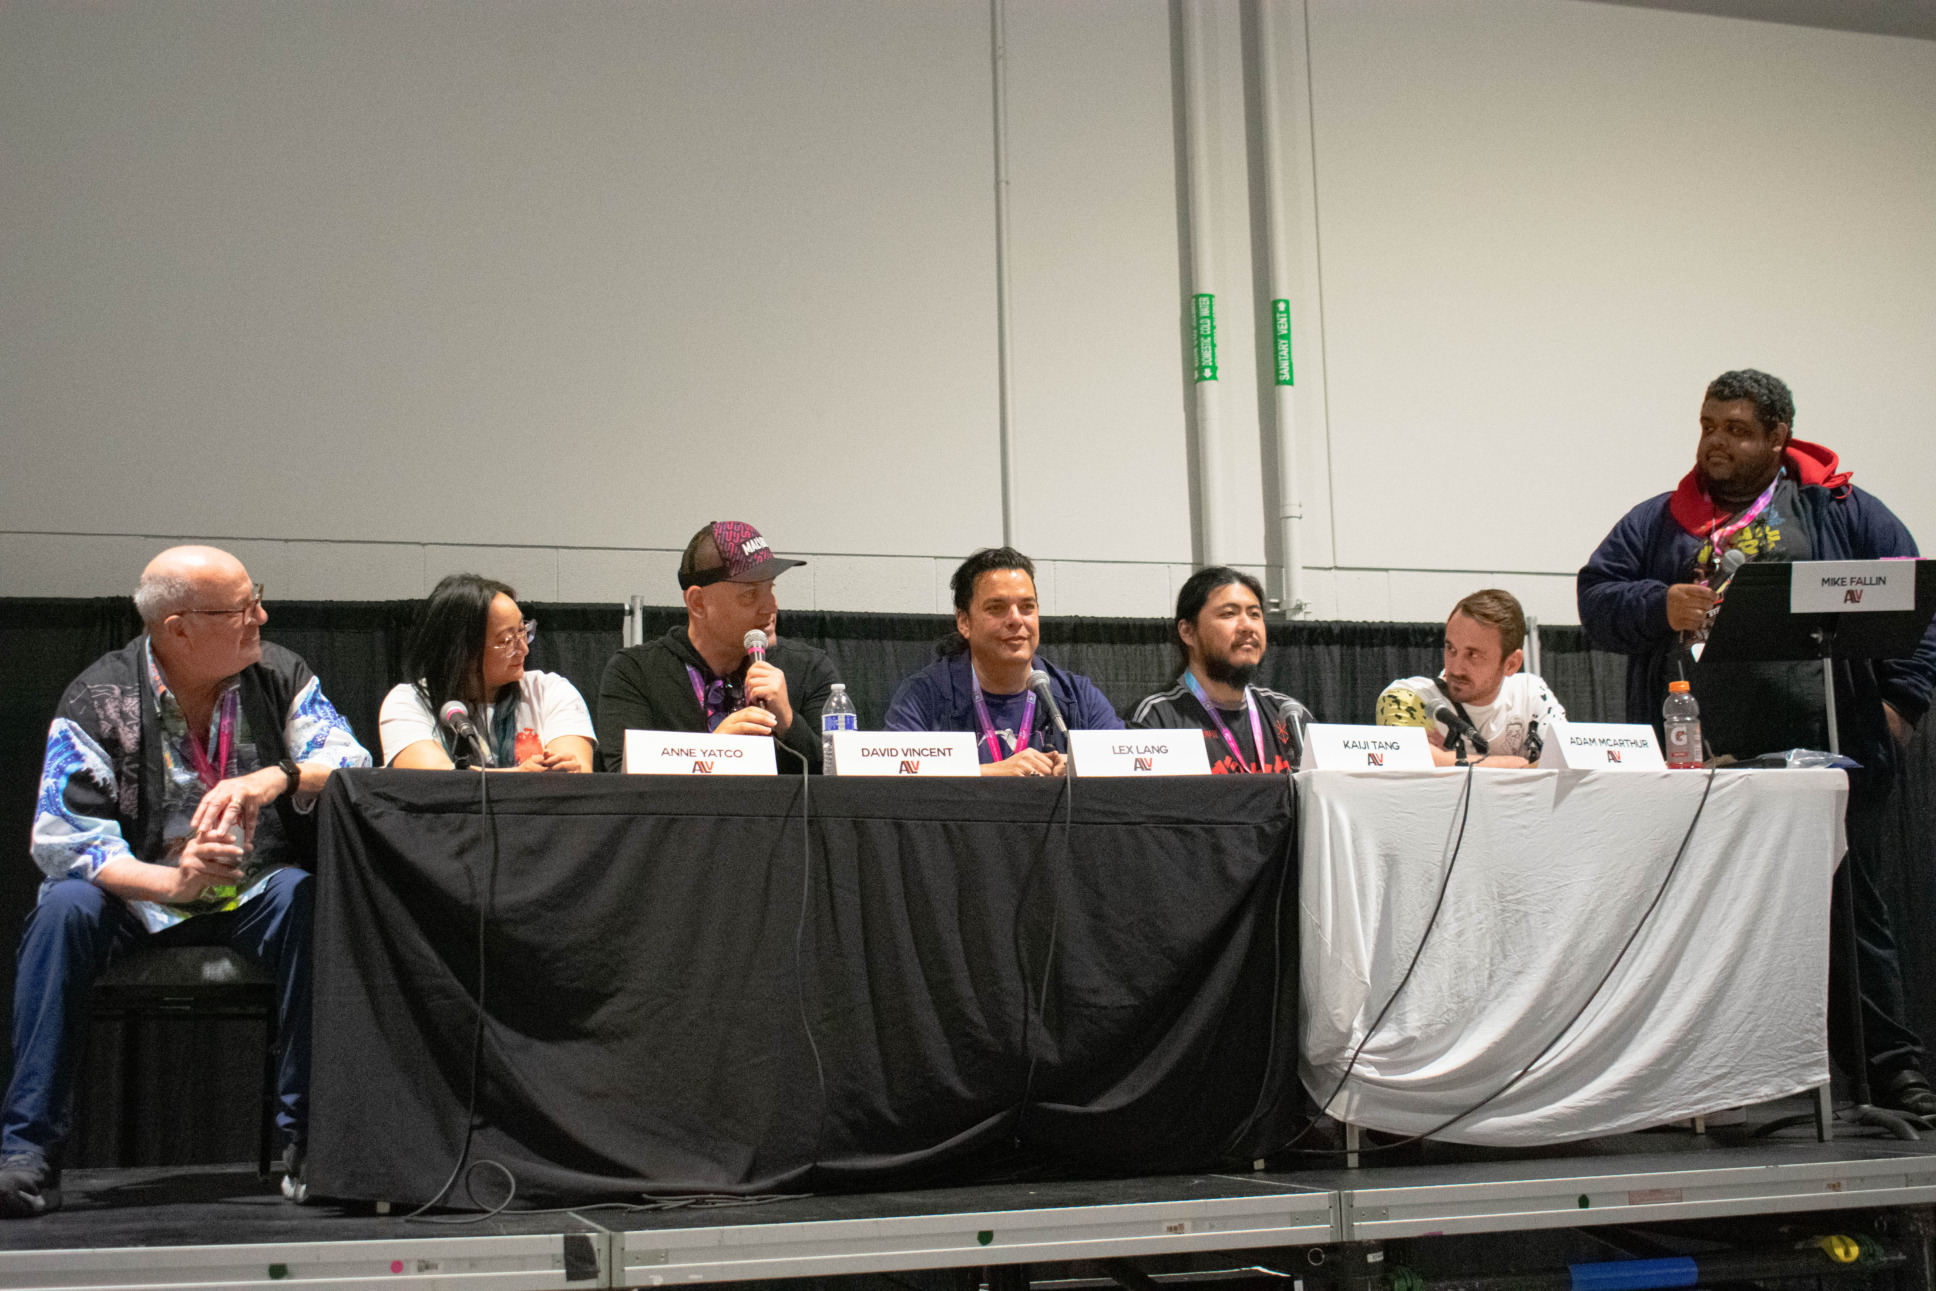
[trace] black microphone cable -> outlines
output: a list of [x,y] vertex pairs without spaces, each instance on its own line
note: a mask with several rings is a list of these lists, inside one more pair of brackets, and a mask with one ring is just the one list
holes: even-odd
[[1475,765],[1468,763],[1463,787],[1459,823],[1452,852],[1447,862],[1430,915],[1405,971],[1397,985],[1356,1046],[1336,1084],[1320,1106],[1318,1112],[1300,1132],[1275,1152],[1290,1151],[1328,1111],[1350,1078],[1364,1049],[1382,1025],[1402,992],[1413,976],[1440,915],[1447,892],[1460,855],[1469,817],[1474,787]]
[[801,825],[803,837],[803,866],[801,899],[794,937],[794,962],[797,1006],[802,1027],[814,1060],[820,1099],[820,1109],[809,1167],[816,1165],[823,1145],[830,1099],[822,1058],[810,1019],[805,990],[804,937],[812,900],[812,864],[810,822],[810,764],[805,756],[775,738],[775,747],[782,749],[799,762],[801,769]]
[[[1022,958],[1022,920],[1028,892],[1043,868],[1048,849],[1046,832],[1043,847],[1018,893],[1014,930],[1014,938],[1024,985],[1023,1045],[1028,1061],[1023,1091],[1016,1113],[1014,1144],[1018,1149],[1022,1143],[1025,1120],[1032,1097],[1039,1056],[1034,1043],[1035,1019],[1039,1017],[1046,1030],[1048,993],[1059,935],[1060,902],[1059,889],[1051,881],[1049,938],[1041,972],[1039,991],[1030,989],[1026,962]],[[1065,859],[1073,870],[1073,781],[1075,777],[1072,757],[1066,756],[1059,796],[1064,808],[1063,830]],[[1047,824],[1053,829],[1053,808]]]
[[[485,1029],[486,951],[487,925],[493,905],[500,847],[497,819],[489,795],[490,772],[479,766],[480,813],[488,828],[488,862],[483,893],[477,896],[475,1020],[469,1067],[465,1130],[460,1151],[449,1176],[434,1196],[403,1218],[407,1222],[454,1224],[479,1222],[503,1211],[515,1194],[515,1178],[500,1162],[469,1160],[474,1138],[483,1042]],[[470,1173],[486,1164],[502,1172],[511,1185],[503,1202],[481,1215],[459,1219],[423,1217],[427,1211],[445,1200],[461,1176],[468,1195]]]
[[[1600,995],[1660,904],[1680,867],[1711,792],[1717,768],[1710,768],[1700,800],[1667,871],[1648,906],[1596,985],[1579,1007],[1534,1056],[1502,1086],[1454,1116],[1423,1132],[1391,1142],[1358,1149],[1359,1155],[1394,1150],[1431,1138],[1479,1111],[1515,1087],[1574,1027]],[[1345,1149],[1300,1149],[1300,1155],[1339,1156]]]

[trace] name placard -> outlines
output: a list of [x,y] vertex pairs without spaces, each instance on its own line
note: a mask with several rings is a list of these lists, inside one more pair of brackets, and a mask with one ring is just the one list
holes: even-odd
[[684,732],[626,730],[623,769],[628,774],[715,775],[776,775],[776,757],[771,736],[699,734]]
[[1842,561],[1795,562],[1791,567],[1791,613],[1910,611],[1915,610],[1915,560],[1858,560]]
[[865,732],[846,730],[833,732],[834,770],[839,776],[974,776],[980,774],[974,734],[965,732]]
[[1203,732],[1194,728],[1145,730],[1072,730],[1069,734],[1073,772],[1082,777],[1107,777],[1163,775],[1209,775],[1210,769]]
[[1317,769],[1366,771],[1395,770],[1432,770],[1435,766],[1425,731],[1422,727],[1331,724],[1312,723],[1306,727],[1306,737],[1299,765],[1300,770]]
[[1596,723],[1562,721],[1543,732],[1543,748],[1538,766],[1543,769],[1560,768],[1582,770],[1623,771],[1657,771],[1667,769],[1651,725]]

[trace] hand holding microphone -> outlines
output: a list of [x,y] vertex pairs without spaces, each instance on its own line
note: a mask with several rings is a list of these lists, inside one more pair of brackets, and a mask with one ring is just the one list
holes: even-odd
[[[718,733],[783,735],[791,726],[794,718],[784,672],[765,660],[768,639],[764,631],[756,628],[745,633],[742,643],[749,659],[744,692],[749,705],[758,705],[758,709],[742,709],[728,717],[718,729]],[[769,721],[761,723],[755,712],[768,716]]]

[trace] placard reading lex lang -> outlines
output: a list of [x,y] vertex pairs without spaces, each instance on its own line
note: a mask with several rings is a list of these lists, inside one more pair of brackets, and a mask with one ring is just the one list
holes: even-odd
[[1299,769],[1371,771],[1390,770],[1433,770],[1435,765],[1424,729],[1420,727],[1330,724],[1308,725]]
[[963,732],[880,732],[838,731],[833,735],[835,772],[841,776],[974,776],[980,774],[974,734]]
[[1795,562],[1791,567],[1791,613],[1813,613],[1914,611],[1916,562],[1909,560],[1857,560],[1841,561]]
[[1072,730],[1069,735],[1072,764],[1079,777],[1112,777],[1146,775],[1209,775],[1210,769],[1203,732],[1197,729],[1160,729],[1152,730]]
[[716,775],[776,775],[776,757],[771,736],[699,734],[684,732],[626,730],[623,769],[628,774]]
[[1556,722],[1545,732],[1542,753],[1538,766],[1543,769],[1559,768],[1581,770],[1629,771],[1658,771],[1667,769],[1652,726],[1636,724],[1567,722]]

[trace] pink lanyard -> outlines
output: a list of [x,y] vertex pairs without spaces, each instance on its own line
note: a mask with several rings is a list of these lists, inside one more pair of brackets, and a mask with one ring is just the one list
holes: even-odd
[[[1239,745],[1221,716],[1219,709],[1208,699],[1192,674],[1187,669],[1183,675],[1186,686],[1212,719],[1226,744],[1245,773],[1251,773],[1252,769],[1245,761]],[[1257,707],[1247,685],[1244,694],[1258,762],[1256,773],[1261,773],[1264,768],[1262,727]]]
[[239,691],[233,688],[224,694],[219,702],[219,716],[217,742],[217,761],[212,765],[202,741],[192,729],[187,732],[186,746],[192,766],[206,788],[212,790],[222,779],[229,762],[235,725],[238,713]]
[[1709,548],[1717,560],[1724,544],[1753,521],[1767,508],[1777,487],[1785,472],[1778,470],[1775,477],[1754,503],[1735,520],[1725,526],[1713,529],[1709,535]]
[[[1008,756],[1003,753],[984,699],[983,692],[971,660],[970,668],[973,697],[980,737],[987,742],[993,763],[1003,761]],[[1028,696],[1014,752],[1018,753],[1028,749],[1037,703],[1035,694],[1031,691]]]

